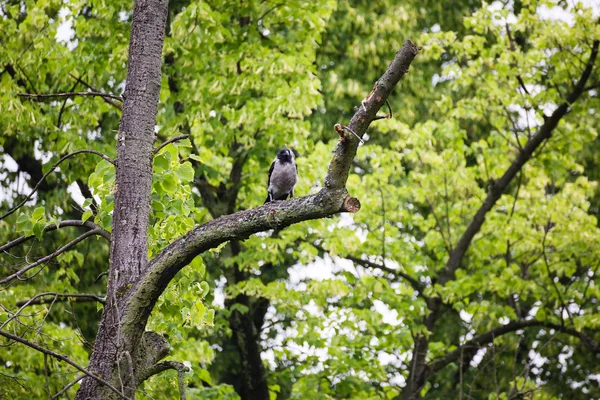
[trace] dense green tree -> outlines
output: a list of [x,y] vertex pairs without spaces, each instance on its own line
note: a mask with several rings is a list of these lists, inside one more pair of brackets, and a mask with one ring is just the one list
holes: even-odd
[[[156,127],[157,145],[165,144],[154,156],[147,251],[150,261],[194,227],[263,203],[268,166],[280,146],[297,150],[300,178],[297,195],[315,194],[323,185],[330,153],[338,139],[333,124],[348,124],[403,42],[410,38],[423,47],[411,70],[379,112],[394,116],[373,122],[354,158],[347,188],[363,204],[359,213],[295,224],[274,234],[232,236],[227,244],[202,254],[180,271],[158,301],[146,328],[168,338],[173,362],[159,366],[185,372],[188,397],[195,398],[495,398],[600,398],[598,376],[598,229],[596,141],[599,75],[597,18],[585,6],[548,1],[483,4],[474,1],[368,2],[169,2]],[[25,205],[0,222],[2,330],[63,354],[86,367],[105,302],[108,309],[131,289],[127,282],[106,296],[110,232],[114,234],[114,197],[132,191],[134,185],[114,186],[116,149],[132,132],[119,126],[127,67],[133,3],[8,1],[2,3],[0,75],[2,215],[26,199]],[[16,398],[42,398],[58,392],[79,373],[73,367],[14,342],[0,349],[0,394]],[[173,398],[178,391],[177,372],[153,376],[141,386],[139,396]],[[83,228],[89,238],[49,260],[41,259],[80,237]],[[60,158],[82,149],[103,153],[107,161],[90,152],[73,155],[41,179]],[[9,282],[11,274],[28,267],[27,273]],[[55,94],[47,97],[22,97],[22,93]],[[120,364],[126,377],[129,363],[124,355]],[[56,294],[87,293],[95,296],[69,297]],[[41,181],[32,199],[24,197]],[[125,105],[136,103],[126,92]],[[15,315],[28,299],[34,300]]]

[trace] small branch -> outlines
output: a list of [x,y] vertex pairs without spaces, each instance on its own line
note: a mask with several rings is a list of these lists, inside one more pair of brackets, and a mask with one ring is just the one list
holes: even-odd
[[47,256],[41,258],[35,262],[25,267],[13,274],[0,280],[0,284],[4,284],[16,279],[22,280],[21,276],[24,273],[39,265],[43,264],[84,240],[89,237],[100,233],[96,230],[92,230],[87,232],[76,238],[64,246],[60,248],[51,254]]
[[538,326],[549,328],[578,338],[593,351],[598,351],[599,345],[586,335],[573,329],[568,329],[563,326],[547,322],[535,320],[530,320],[526,321],[514,321],[510,323],[493,329],[472,339],[453,351],[448,353],[443,357],[432,361],[429,365],[428,370],[429,374],[433,374],[445,367],[447,365],[458,360],[463,353],[476,351],[487,344],[493,343],[495,339],[503,335],[522,329],[529,327]]
[[68,97],[87,96],[107,98],[117,100],[123,103],[123,100],[121,96],[114,95],[100,92],[87,91],[89,92],[69,92],[49,94],[18,94],[19,97],[29,98],[34,99],[38,99]]
[[[60,128],[62,124],[62,118],[66,105],[68,98],[65,98],[62,103],[61,108],[60,108],[56,124],[57,128]],[[69,92],[73,92],[75,90],[77,86],[80,82],[79,78],[74,84]]]
[[[512,52],[516,51],[515,48],[514,43],[508,23],[506,23],[506,27],[507,35],[508,38],[510,43],[510,48]],[[530,95],[529,91],[528,91],[522,78],[518,73],[516,76],[519,83],[524,92],[528,95]],[[512,66],[513,68],[517,66],[513,63],[511,66]]]
[[186,134],[182,135],[176,136],[170,139],[163,143],[152,151],[154,155],[156,154],[163,148],[169,144],[170,144],[177,141],[189,138],[190,136],[189,134]]
[[135,391],[136,383],[134,371],[134,367],[131,355],[128,351],[125,351],[124,354],[127,360],[128,364],[128,370],[130,378],[131,381],[134,386],[131,391],[131,400],[135,400]]
[[52,395],[52,400],[53,400],[57,399],[69,389],[76,384],[86,376],[85,374],[81,374],[83,375],[79,375],[76,379],[69,383],[53,396]]
[[102,304],[106,304],[105,298],[99,295],[89,294],[72,294],[64,293],[48,292],[40,295],[37,295],[34,299],[19,301],[15,305],[19,307],[23,306],[36,305],[46,304],[52,302],[50,299],[43,299],[43,297],[54,297],[58,299],[65,300],[72,299],[77,302],[90,302],[94,301]]
[[45,384],[44,388],[46,392],[49,399],[50,399],[49,379],[49,373],[50,375],[47,359],[48,355],[46,354],[44,354],[44,370],[45,380]]
[[600,87],[600,83],[596,83],[596,84],[591,85],[584,88],[584,92],[585,90],[586,92],[592,90],[599,89]]
[[0,217],[0,221],[4,219],[12,214],[30,200],[34,193],[39,189],[40,185],[44,182],[45,178],[57,168],[61,163],[67,159],[79,154],[83,153],[87,153],[94,154],[99,156],[110,163],[114,165],[116,163],[107,156],[100,152],[93,150],[79,150],[72,153],[67,154],[61,158],[45,173],[27,197],[18,205],[14,207],[5,214]]
[[388,108],[389,112],[388,114],[384,115],[377,116],[372,120],[374,121],[382,119],[392,119],[393,117],[393,113],[390,104],[388,100],[386,100],[386,104]]
[[423,284],[414,278],[407,274],[401,271],[387,267],[377,263],[366,260],[351,255],[347,255],[342,257],[349,260],[366,268],[377,269],[387,272],[400,277],[409,282],[411,286],[414,290],[418,292],[421,297],[426,298],[423,293],[425,288]]
[[[81,78],[74,75],[70,73],[69,75],[73,78],[80,82],[89,89],[94,92],[101,92],[95,88],[87,83]],[[122,111],[122,107],[118,104],[109,98],[105,97],[101,97],[106,103],[111,105],[121,111]],[[118,100],[121,101],[122,103],[122,100]]]
[[[378,269],[385,272],[398,276],[404,279],[410,283],[414,290],[415,290],[425,299],[423,292],[425,288],[423,284],[416,279],[409,275],[401,271],[387,267],[383,265],[367,260],[350,255],[344,256],[339,256],[349,260],[366,268],[374,269]],[[305,241],[319,251],[325,253],[328,251],[321,246],[309,241]]]
[[4,331],[0,330],[0,336],[3,336],[8,339],[25,345],[44,354],[51,356],[70,365],[86,375],[94,379],[100,383],[106,386],[120,397],[126,400],[130,400],[107,381],[77,364],[65,356],[40,346],[32,342],[20,337]]
[[151,377],[167,370],[172,369],[178,371],[186,372],[190,369],[182,363],[174,361],[163,361],[152,366],[145,371],[138,378],[137,384],[140,384]]
[[[99,226],[88,220],[89,221],[84,222],[80,220],[66,220],[60,222],[58,227],[54,224],[48,224],[46,228],[44,229],[44,233],[52,231],[66,227],[70,227],[74,226],[77,227],[82,226],[99,231],[99,235],[110,241],[111,236],[110,233]],[[14,241],[9,242],[4,245],[0,246],[0,252],[6,251],[23,243],[36,237],[32,235],[30,236],[23,236],[13,240]]]

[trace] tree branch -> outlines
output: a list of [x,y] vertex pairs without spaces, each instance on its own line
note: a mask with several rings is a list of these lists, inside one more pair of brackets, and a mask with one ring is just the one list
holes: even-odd
[[[76,76],[70,73],[69,74],[70,76],[80,82],[89,89],[94,92],[101,92],[86,82],[80,77],[76,77]],[[106,103],[111,105],[121,111],[122,111],[122,107],[118,104],[109,98],[103,96],[102,98]],[[122,97],[118,100],[122,102]]]
[[72,157],[78,154],[85,153],[95,154],[99,156],[110,163],[114,165],[116,163],[107,156],[100,152],[93,150],[85,150],[79,150],[68,154],[59,159],[42,177],[30,193],[21,203],[14,207],[5,214],[0,217],[0,221],[4,219],[12,214],[30,200],[34,193],[38,190],[40,186],[47,176],[55,170],[61,163],[67,159]]
[[[176,273],[189,263],[195,256],[230,240],[241,240],[255,233],[275,228],[282,228],[298,222],[330,216],[342,212],[357,212],[360,208],[360,201],[349,196],[345,187],[351,165],[359,144],[359,139],[349,134],[338,143],[325,180],[325,186],[319,193],[286,201],[271,202],[263,206],[229,215],[223,216],[195,228],[168,246],[150,262],[140,278],[136,282],[128,299],[127,308],[122,319],[123,335],[141,335],[140,327],[144,327],[152,309],[158,298]],[[410,64],[418,52],[418,47],[408,40],[399,51],[385,73],[376,83],[371,93],[354,115],[350,123],[351,130],[361,137],[402,76],[407,72]]]
[[164,361],[159,363],[158,363],[144,371],[142,375],[137,379],[138,385],[151,377],[167,370],[172,369],[178,371],[186,372],[190,369],[182,363],[174,361]]
[[53,400],[57,399],[69,389],[85,377],[85,374],[82,374],[75,378],[75,380],[74,380],[63,387],[63,389],[62,389],[53,396],[52,395],[52,400]]
[[592,72],[598,53],[599,41],[595,40],[593,44],[590,57],[581,77],[567,98],[565,103],[561,104],[544,123],[518,154],[516,158],[501,178],[496,181],[491,185],[486,198],[453,250],[439,279],[439,283],[443,285],[447,282],[454,279],[455,273],[458,268],[474,237],[479,231],[485,220],[487,213],[493,208],[515,176],[519,173],[524,165],[533,155],[536,149],[550,137],[564,115],[568,114],[570,105],[576,101],[583,92],[586,84]]
[[0,279],[0,284],[4,284],[9,282],[15,279],[21,279],[22,274],[30,270],[35,267],[45,263],[55,257],[89,237],[94,235],[99,234],[99,231],[94,229],[87,232],[76,238],[51,254],[47,256],[41,258],[35,262],[10,275],[10,276]]
[[61,97],[69,97],[86,96],[99,97],[117,100],[121,102],[123,101],[122,97],[120,96],[99,92],[87,91],[89,92],[69,92],[49,94],[32,94],[26,93],[18,94],[19,98],[20,97],[35,99],[41,99]]
[[[79,226],[84,226],[94,230],[98,230],[98,234],[103,237],[109,241],[111,237],[110,233],[99,226],[88,220],[84,222],[80,220],[66,220],[59,223],[58,227],[54,224],[48,224],[43,233],[52,231],[66,227]],[[23,243],[35,237],[34,234],[30,236],[23,236],[13,240],[1,246],[0,247],[0,252],[6,251]]]
[[125,400],[130,400],[125,396],[117,389],[107,381],[84,368],[69,359],[65,356],[50,350],[42,347],[32,342],[20,337],[1,330],[0,331],[0,336],[4,336],[8,339],[18,342],[27,346],[44,354],[49,355],[74,367],[81,372],[90,377],[94,379],[100,383],[106,386],[115,393]]
[[[416,291],[424,298],[426,298],[423,293],[425,288],[423,284],[416,279],[409,275],[401,271],[394,269],[388,267],[374,262],[350,255],[341,256],[339,257],[347,259],[366,268],[374,269],[378,269],[385,272],[398,276],[408,281],[415,291]],[[321,246],[311,242],[305,241],[314,247],[321,252],[327,252],[327,250]]]
[[360,258],[351,255],[341,256],[341,257],[349,260],[355,263],[367,268],[378,269],[392,274],[400,277],[409,282],[412,288],[419,293],[420,296],[426,298],[423,293],[424,289],[425,289],[423,284],[411,276],[399,270],[390,268],[371,261]]
[[93,301],[98,302],[102,304],[106,304],[105,298],[99,295],[91,294],[72,294],[66,293],[49,292],[37,295],[33,298],[28,300],[24,300],[16,302],[16,306],[20,307],[24,306],[45,304],[56,301],[49,299],[43,299],[43,297],[52,297],[63,300],[73,299],[78,302],[86,302]]
[[166,141],[152,151],[154,155],[156,154],[163,148],[169,144],[170,144],[177,141],[189,138],[190,136],[189,134],[186,134],[182,135],[176,136]]
[[598,344],[586,335],[573,329],[568,329],[563,326],[543,321],[533,320],[526,321],[514,321],[510,323],[493,329],[476,337],[439,359],[433,361],[429,364],[428,369],[429,375],[437,372],[449,364],[458,360],[462,354],[474,352],[487,344],[491,343],[498,337],[522,329],[535,326],[540,326],[559,331],[578,338],[594,351],[598,351],[600,347]]

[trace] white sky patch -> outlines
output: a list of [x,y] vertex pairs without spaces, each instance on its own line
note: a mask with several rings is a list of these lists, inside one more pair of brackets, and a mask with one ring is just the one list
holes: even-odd
[[225,285],[227,281],[225,277],[221,276],[217,282],[213,291],[213,300],[212,305],[213,307],[224,308],[225,295],[224,290]]
[[[0,188],[0,201],[3,201],[7,199],[10,205],[15,205],[14,200],[17,194],[27,195],[31,192],[32,188],[27,184],[28,174],[21,172],[17,178],[6,188]],[[0,169],[5,169],[8,173],[0,173],[0,180],[6,180],[9,172],[17,172],[19,168],[15,160],[9,154],[0,155]],[[34,205],[37,199],[37,194],[34,194],[32,198],[25,205]]]
[[327,254],[324,258],[317,258],[315,261],[305,265],[297,264],[288,269],[289,277],[288,286],[299,290],[302,285],[303,281],[309,280],[317,280],[332,279],[335,277],[334,272],[335,263],[333,261]]
[[483,358],[487,352],[487,348],[483,348],[479,349],[471,361],[470,364],[471,367],[476,368],[481,362]]
[[67,188],[67,193],[69,193],[70,194],[72,199],[80,206],[82,206],[85,200],[85,198],[81,192],[80,188],[76,182],[71,183]]
[[59,19],[61,22],[57,29],[57,32],[55,37],[58,42],[66,44],[69,50],[74,50],[77,46],[78,42],[75,38],[75,32],[73,28],[73,19],[71,16],[71,11],[67,8],[62,8],[59,12]]
[[374,300],[373,303],[375,310],[381,314],[383,318],[383,322],[392,326],[396,326],[401,324],[402,320],[399,316],[398,312],[394,309],[390,309],[389,305],[379,300]]

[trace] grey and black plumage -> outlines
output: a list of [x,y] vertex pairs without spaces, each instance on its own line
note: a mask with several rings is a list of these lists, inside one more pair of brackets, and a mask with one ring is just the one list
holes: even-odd
[[290,149],[284,148],[278,151],[277,157],[270,167],[268,181],[268,195],[265,204],[271,201],[278,200],[285,200],[289,197],[293,197],[293,191],[298,179],[298,173],[294,154]]

